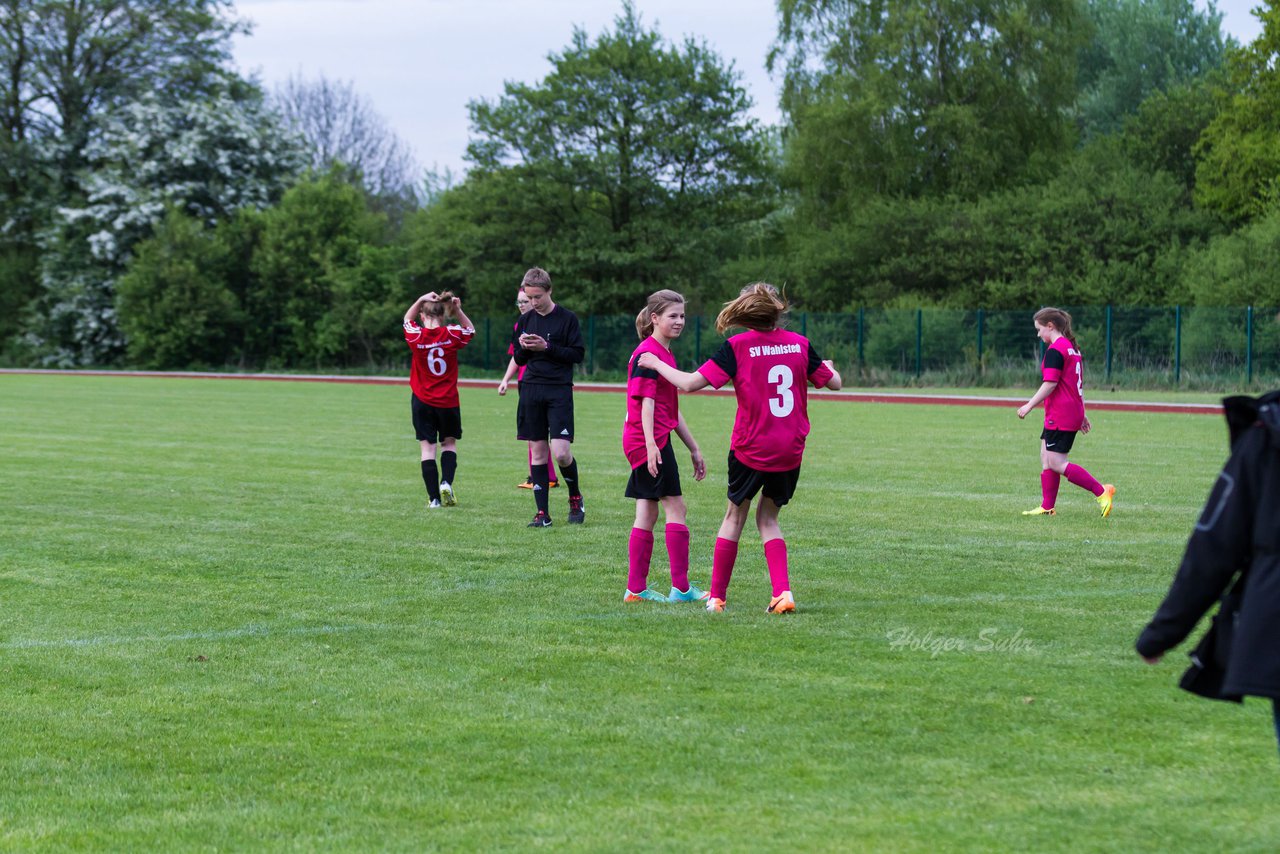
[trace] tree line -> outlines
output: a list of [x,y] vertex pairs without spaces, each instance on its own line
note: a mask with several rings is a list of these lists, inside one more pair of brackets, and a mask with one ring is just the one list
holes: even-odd
[[643,295],[662,286],[685,292],[694,312],[709,312],[749,280],[772,280],[805,311],[838,312],[866,306],[1023,308],[1044,304],[1280,305],[1280,211],[1280,11],[1272,0],[1258,7],[1263,33],[1248,46],[1224,37],[1217,9],[1171,0],[777,0],[777,35],[766,61],[779,82],[782,123],[761,127],[736,68],[697,37],[669,41],[626,1],[610,28],[552,51],[546,76],[473,101],[466,176],[420,172],[402,145],[348,83],[294,80],[272,93],[233,70],[230,39],[246,29],[230,0],[0,0],[0,358],[9,365],[286,368],[385,367],[404,356],[394,327],[405,305],[425,289],[454,290],[474,316],[507,315],[523,269],[544,265],[580,314],[632,314]]

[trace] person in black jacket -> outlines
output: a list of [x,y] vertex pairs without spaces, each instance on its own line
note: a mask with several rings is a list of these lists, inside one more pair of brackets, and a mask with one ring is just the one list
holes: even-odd
[[561,478],[569,493],[568,523],[583,523],[585,516],[577,463],[571,449],[574,431],[573,390],[573,367],[584,360],[585,348],[576,314],[552,302],[550,275],[536,266],[525,273],[521,286],[530,303],[530,309],[520,316],[513,333],[513,359],[524,371],[518,387],[517,438],[529,442],[531,451],[531,474],[537,513],[528,527],[549,527],[547,461],[549,455],[555,458]]
[[[1213,645],[1203,643],[1197,652],[1218,661],[1201,661],[1193,654],[1193,665],[1182,685],[1197,693],[1218,699],[1237,700],[1246,695],[1272,699],[1278,737],[1280,741],[1280,390],[1259,398],[1234,397],[1223,400],[1232,442],[1231,455],[1214,486],[1187,545],[1186,551],[1168,594],[1136,643],[1137,652],[1150,664],[1157,663],[1165,652],[1183,641],[1203,615],[1232,588],[1224,606],[1232,613],[1217,615]],[[1204,670],[1214,671],[1220,667],[1222,672],[1213,674],[1212,690],[1204,690],[1204,679],[1190,679]],[[1204,649],[1216,645],[1216,655]]]

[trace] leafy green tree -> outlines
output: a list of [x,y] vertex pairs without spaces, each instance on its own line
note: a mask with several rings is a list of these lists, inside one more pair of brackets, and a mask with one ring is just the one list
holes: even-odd
[[1146,99],[1179,86],[1189,86],[1222,66],[1228,43],[1221,30],[1222,13],[1215,8],[1198,9],[1192,0],[1088,0],[1088,12],[1093,23],[1093,39],[1080,53],[1078,122],[1084,137],[1117,132],[1127,116],[1132,116]]
[[711,276],[718,259],[733,253],[742,240],[741,229],[764,214],[771,191],[767,142],[748,112],[750,102],[737,73],[706,45],[689,39],[674,47],[642,23],[633,5],[627,2],[612,28],[593,40],[577,29],[568,48],[549,57],[553,70],[537,85],[509,83],[500,99],[470,104],[474,135],[467,154],[474,166],[463,185],[446,192],[412,229],[416,245],[435,244],[437,248],[413,253],[417,274],[463,287],[484,306],[505,308],[524,268],[534,262],[549,268],[555,282],[573,288],[571,304],[580,311],[631,311],[643,290],[670,286],[697,296]]
[[945,197],[953,194],[968,198],[1048,176],[1073,139],[1067,113],[1074,101],[1076,56],[1087,35],[1087,22],[1074,0],[878,0],[779,0],[780,24],[769,65],[783,73],[782,106],[792,125],[788,143],[788,178],[815,216],[844,216],[872,195]]
[[216,367],[232,361],[242,319],[238,301],[219,273],[226,263],[224,248],[201,222],[171,207],[151,238],[141,242],[127,272],[119,281],[117,297],[119,324],[126,337],[129,363],[146,369],[182,369]]
[[1280,280],[1274,273],[1280,266],[1280,210],[1272,210],[1244,226],[1209,243],[1206,248],[1189,259],[1183,274],[1185,292],[1190,301],[1202,306],[1241,306],[1252,305],[1280,309]]
[[386,217],[368,211],[366,194],[336,173],[305,180],[286,192],[279,204],[261,214],[260,238],[250,266],[257,286],[246,295],[246,353],[250,363],[269,366],[316,368],[337,365],[366,363],[387,352],[381,348],[396,330],[410,291],[401,260],[388,238]]
[[1197,163],[1195,152],[1200,137],[1215,117],[1218,105],[1215,96],[1217,73],[1188,84],[1172,86],[1168,90],[1155,92],[1140,105],[1136,113],[1125,120],[1120,136],[1124,151],[1132,162],[1151,171],[1162,170],[1175,177],[1187,190],[1189,199],[1195,186]]
[[1262,32],[1250,45],[1230,52],[1228,56],[1229,86],[1222,92],[1220,110],[1201,136],[1197,146],[1196,199],[1198,203],[1221,212],[1234,222],[1244,222],[1262,214],[1275,204],[1280,187],[1280,7],[1275,0],[1264,0],[1255,11],[1263,26]]

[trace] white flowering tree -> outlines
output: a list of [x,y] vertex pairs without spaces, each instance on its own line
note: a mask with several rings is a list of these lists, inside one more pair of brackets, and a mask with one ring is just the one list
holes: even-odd
[[85,204],[60,208],[44,241],[40,321],[28,338],[46,365],[64,366],[112,363],[123,353],[124,342],[115,312],[115,282],[127,266],[134,245],[151,234],[169,206],[211,227],[241,207],[264,208],[277,200],[303,167],[306,159],[300,143],[265,106],[258,90],[240,81],[233,81],[216,94],[194,102],[172,103],[154,92],[112,111],[102,123],[101,133],[85,147],[88,166],[78,177]]

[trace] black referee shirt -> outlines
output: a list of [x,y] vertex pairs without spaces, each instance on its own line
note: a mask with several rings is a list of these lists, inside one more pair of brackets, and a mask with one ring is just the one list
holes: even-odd
[[[512,340],[515,363],[526,367],[520,383],[555,385],[572,385],[573,366],[582,362],[585,355],[585,347],[577,317],[573,312],[557,304],[547,315],[543,316],[532,310],[521,315],[515,326]],[[526,350],[519,344],[519,336],[524,333],[536,334],[548,342],[547,351]]]

